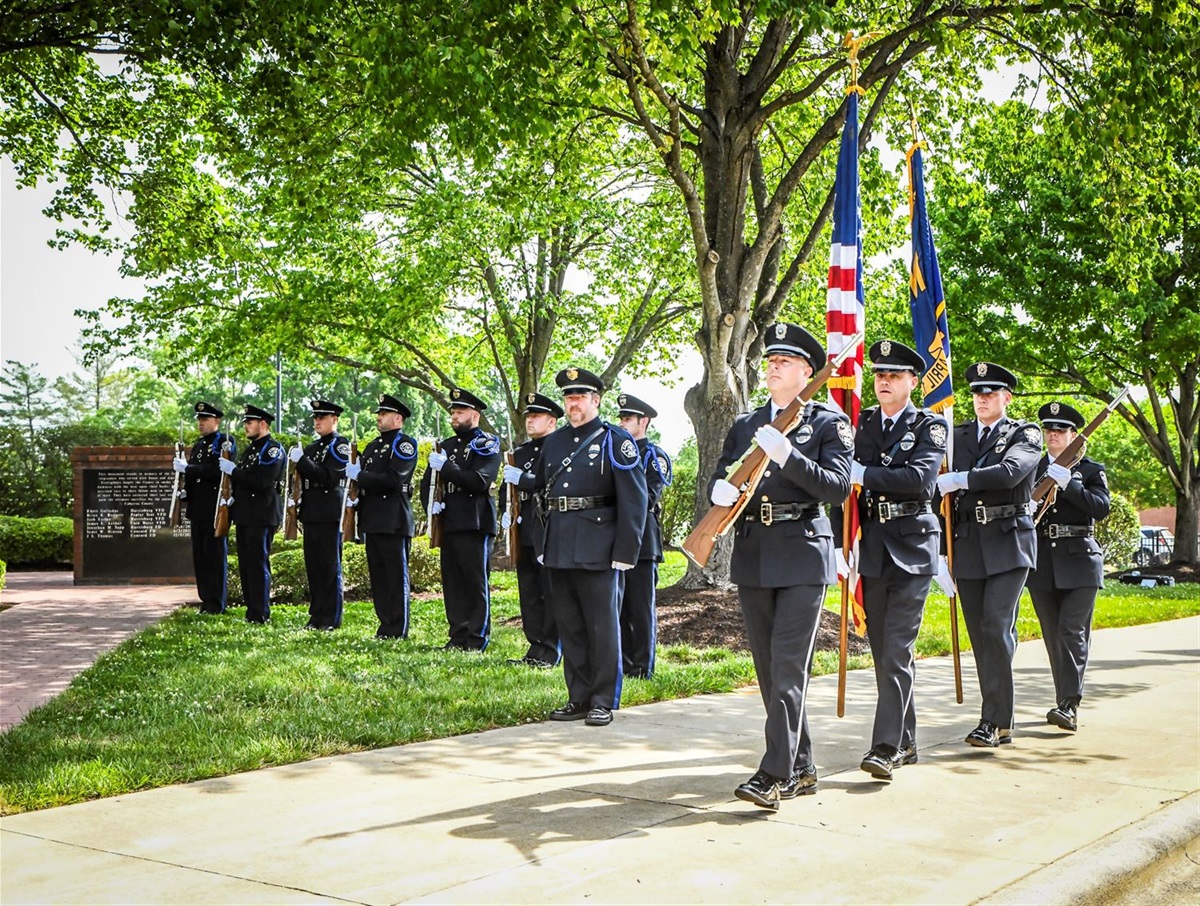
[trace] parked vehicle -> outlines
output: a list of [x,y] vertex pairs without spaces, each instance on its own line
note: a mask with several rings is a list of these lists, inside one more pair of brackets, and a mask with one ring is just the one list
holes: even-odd
[[1169,562],[1173,551],[1174,538],[1172,533],[1167,528],[1160,526],[1141,526],[1140,548],[1134,553],[1134,564],[1138,567],[1164,565]]

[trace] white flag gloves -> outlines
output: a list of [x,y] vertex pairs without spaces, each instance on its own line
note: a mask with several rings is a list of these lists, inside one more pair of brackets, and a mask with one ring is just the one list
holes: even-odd
[[303,449],[298,445],[291,447],[289,454],[289,458],[291,462],[298,463],[303,455]]
[[504,481],[510,484],[517,485],[524,473],[519,467],[507,464],[504,467]]
[[501,516],[501,528],[506,531],[512,526],[512,518],[510,513],[506,512]]
[[180,473],[185,472],[188,464],[186,460],[179,457],[173,458],[172,466],[175,472]]
[[617,571],[626,571],[633,568],[634,564],[625,563],[616,561],[612,561],[611,568]]
[[296,507],[296,502],[295,498],[290,495],[286,499],[286,506],[291,507]]
[[231,475],[237,466],[232,460],[221,458],[218,462],[219,469],[223,474]]
[[791,442],[777,429],[770,425],[764,425],[755,432],[755,439],[759,446],[773,462],[780,466],[785,465],[791,454],[792,448]]
[[232,496],[224,500],[219,501],[219,505],[232,506],[233,502],[234,502],[234,498]]
[[836,565],[839,578],[844,579],[848,577],[850,573],[850,568],[842,549],[840,548],[835,548]]
[[429,467],[435,471],[440,471],[448,460],[447,455],[443,453],[434,451],[429,454],[428,461]]
[[350,480],[357,480],[362,470],[362,468],[360,464],[356,462],[348,462],[345,468],[346,477]]
[[956,585],[950,573],[947,558],[944,556],[940,556],[938,562],[937,573],[933,580],[947,597],[954,597],[957,593]]
[[938,492],[944,496],[956,491],[964,490],[968,489],[968,472],[946,472],[938,476],[937,481]]
[[1072,479],[1071,471],[1067,468],[1062,466],[1057,463],[1050,463],[1047,468],[1047,476],[1054,480],[1060,489],[1064,488],[1069,484]]
[[713,504],[720,506],[733,506],[739,499],[740,493],[736,487],[725,479],[719,479],[715,482],[710,494],[710,498]]
[[445,510],[445,504],[441,501],[435,501],[431,504],[430,515],[437,515]]
[[851,466],[850,478],[852,484],[862,486],[865,471],[865,467],[860,463],[856,461],[852,461]]

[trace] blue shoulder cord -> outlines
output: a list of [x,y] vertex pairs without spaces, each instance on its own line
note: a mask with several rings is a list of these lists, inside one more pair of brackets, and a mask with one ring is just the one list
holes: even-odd
[[606,432],[604,441],[602,443],[602,453],[607,451],[608,458],[614,468],[624,471],[628,471],[636,467],[640,464],[639,458],[635,456],[633,461],[628,465],[623,465],[615,460],[612,445],[612,431],[610,427]]

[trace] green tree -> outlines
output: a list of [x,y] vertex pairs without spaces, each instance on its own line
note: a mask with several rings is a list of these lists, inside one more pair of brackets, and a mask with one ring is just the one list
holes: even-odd
[[0,376],[0,418],[13,421],[23,425],[28,439],[33,442],[36,428],[52,418],[57,412],[50,395],[51,382],[38,372],[36,364],[30,365],[14,360],[5,360],[3,372]]

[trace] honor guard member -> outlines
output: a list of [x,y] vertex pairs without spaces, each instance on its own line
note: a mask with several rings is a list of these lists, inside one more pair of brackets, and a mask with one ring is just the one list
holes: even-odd
[[627,432],[598,418],[604,383],[596,374],[571,366],[556,375],[569,423],[546,438],[536,474],[545,524],[540,553],[546,570],[548,591],[560,635],[568,702],[548,715],[552,721],[584,720],[589,726],[609,725],[620,702],[622,679],[617,572],[630,569],[636,564],[643,534],[647,505],[646,481],[635,442]]
[[973,650],[982,699],[981,722],[964,740],[976,747],[993,747],[1010,742],[1014,718],[1014,688],[1012,662],[1017,642],[1016,626],[1019,598],[1029,570],[1036,565],[1036,540],[1030,504],[1036,467],[1041,455],[1041,431],[1035,423],[1007,418],[1006,411],[1018,382],[1014,373],[994,363],[980,362],[967,368],[976,419],[955,427],[953,470],[938,477],[939,493],[952,496],[952,524],[954,551],[954,578]]
[[1071,468],[1056,461],[1085,423],[1082,414],[1066,403],[1052,402],[1040,407],[1038,414],[1044,432],[1046,452],[1036,471],[1037,480],[1050,476],[1058,486],[1056,498],[1038,524],[1037,569],[1029,574],[1027,584],[1038,617],[1053,676],[1057,705],[1046,714],[1048,723],[1070,731],[1077,730],[1077,710],[1082,697],[1089,647],[1091,623],[1095,602],[1103,577],[1103,554],[1094,537],[1095,521],[1107,517],[1110,509],[1110,495],[1104,466],[1084,456]]
[[410,588],[408,568],[414,525],[411,503],[413,477],[417,456],[417,441],[402,430],[411,413],[409,408],[394,396],[385,394],[380,397],[376,411],[376,422],[380,434],[367,445],[356,463],[347,463],[346,477],[358,483],[357,519],[359,532],[363,535],[375,611],[380,624],[376,632],[378,638],[408,638],[410,611]]
[[635,440],[646,477],[648,500],[648,512],[638,561],[634,568],[619,574],[620,621],[623,670],[625,677],[650,678],[654,673],[657,636],[656,595],[658,565],[663,559],[663,546],[661,525],[661,494],[672,482],[671,460],[665,451],[648,440],[647,433],[651,419],[657,417],[657,411],[646,402],[628,394],[619,394],[618,399],[618,422]]
[[266,624],[270,618],[271,571],[269,557],[273,537],[282,521],[283,507],[281,492],[286,460],[284,447],[269,434],[274,415],[256,406],[246,405],[242,419],[248,443],[237,462],[221,459],[218,463],[221,471],[230,475],[232,490],[231,522],[235,525],[239,572],[247,611],[246,618],[249,623]]
[[326,400],[312,400],[310,404],[318,439],[304,448],[294,447],[289,454],[297,469],[297,480],[304,481],[298,517],[303,526],[303,550],[310,595],[310,615],[306,628],[329,631],[340,627],[343,614],[343,585],[341,563],[343,499],[346,482],[345,468],[349,459],[350,443],[335,430],[343,407]]
[[201,613],[214,614],[224,613],[227,602],[227,538],[214,536],[214,525],[220,487],[221,473],[218,463],[224,450],[228,450],[231,457],[236,457],[236,445],[233,438],[219,430],[223,411],[206,402],[197,402],[194,408],[199,438],[193,446],[187,459],[176,457],[173,461],[174,471],[184,474],[185,483],[186,515],[189,520],[194,566]]
[[[911,398],[925,366],[919,353],[901,343],[886,339],[873,345],[869,351],[878,406],[862,411],[856,435],[850,482],[863,488],[858,500],[861,531],[858,571],[861,575],[868,636],[874,663],[877,699],[871,746],[859,767],[879,780],[891,780],[894,767],[917,762],[914,695],[915,645],[929,588],[939,563],[940,523],[932,507],[937,475],[945,455],[948,428],[944,419],[914,405]],[[839,553],[839,574],[848,575],[843,554]],[[841,537],[839,520],[834,519],[835,537]]]
[[432,452],[422,482],[422,498],[427,499],[433,473],[440,472],[444,493],[441,512],[443,532],[440,560],[446,615],[449,625],[449,640],[444,648],[483,652],[490,640],[490,560],[496,523],[495,507],[490,492],[500,468],[500,446],[498,438],[481,430],[478,423],[487,404],[471,393],[458,387],[451,389],[450,418],[455,435],[442,441],[442,452]]
[[515,465],[504,465],[505,484],[501,488],[502,529],[507,531],[511,524],[511,516],[507,506],[508,494],[519,493],[518,535],[520,550],[516,565],[522,625],[529,646],[524,656],[508,662],[544,669],[557,665],[562,655],[555,618],[546,593],[546,575],[537,558],[542,546],[541,536],[543,529],[542,519],[537,513],[533,490],[538,479],[535,474],[545,438],[557,428],[557,421],[565,412],[559,404],[543,394],[531,392],[525,396],[525,427],[529,440],[513,449]]
[[736,583],[760,690],[766,710],[766,750],[757,772],[734,792],[738,798],[772,810],[778,809],[780,800],[814,792],[817,782],[806,713],[806,697],[814,648],[826,588],[838,580],[831,524],[823,505],[843,502],[848,494],[853,432],[848,418],[835,408],[812,400],[804,406],[798,425],[785,436],[769,423],[796,399],[814,372],[824,366],[827,355],[818,340],[802,327],[780,323],[767,328],[766,342],[768,403],[755,410],[738,416],[728,434],[708,491],[713,504],[731,506],[739,500],[740,490],[725,479],[728,468],[756,442],[770,460],[752,500],[736,523],[730,578]]

